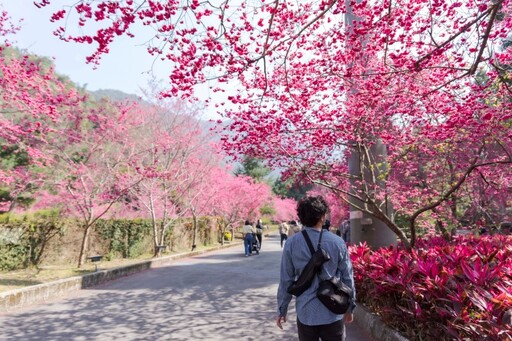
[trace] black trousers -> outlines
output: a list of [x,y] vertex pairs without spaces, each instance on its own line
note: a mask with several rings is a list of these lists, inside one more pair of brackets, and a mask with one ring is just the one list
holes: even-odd
[[287,234],[280,234],[281,240],[281,249],[283,246],[283,242],[287,240],[288,237]]
[[319,341],[320,338],[323,341],[345,341],[345,328],[343,320],[337,321],[333,323],[329,324],[312,326],[304,325],[297,319],[299,341]]
[[260,245],[260,249],[261,248],[262,242],[262,236],[264,235],[260,234],[256,234],[256,237]]

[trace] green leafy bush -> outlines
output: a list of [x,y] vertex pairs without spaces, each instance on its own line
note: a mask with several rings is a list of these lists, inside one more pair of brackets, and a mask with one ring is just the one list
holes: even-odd
[[108,220],[99,220],[96,224],[96,230],[102,239],[110,241],[109,249],[108,253],[112,256],[117,254],[124,258],[131,258],[139,256],[149,251],[147,246],[148,242],[146,237],[151,237],[151,221],[143,219],[112,219]]
[[0,271],[9,271],[18,269],[23,267],[26,259],[27,247],[19,244],[7,244],[0,242]]
[[[34,213],[21,215],[9,214],[0,214],[0,271],[9,271],[30,266],[39,266],[42,261],[56,261],[58,256],[58,262],[68,263],[73,262],[77,255],[80,237],[73,236],[81,230],[76,220],[63,218],[58,210],[47,210]],[[118,258],[134,258],[153,252],[152,225],[150,220],[142,219],[104,219],[97,221],[91,240],[95,245],[95,249],[103,254],[106,260],[112,260]],[[189,249],[192,245],[193,225],[191,218],[180,218],[173,222],[167,231],[165,242],[171,252]],[[196,244],[206,246],[216,242],[218,237],[215,217],[202,217],[197,220],[197,237]]]
[[24,215],[6,214],[0,215],[0,269],[5,270],[11,270],[23,267],[32,266],[38,266],[42,260],[49,242],[57,236],[62,234],[65,229],[66,220],[62,219],[58,210],[44,210]]

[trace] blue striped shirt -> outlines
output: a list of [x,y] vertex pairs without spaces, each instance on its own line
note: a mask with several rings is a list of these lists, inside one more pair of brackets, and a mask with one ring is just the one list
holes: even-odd
[[[316,292],[320,281],[319,277],[323,280],[335,277],[340,279],[353,290],[353,303],[355,300],[355,291],[352,266],[346,245],[343,239],[333,233],[327,231],[323,231],[321,245],[322,248],[329,253],[331,259],[323,264],[320,274],[316,276],[311,286],[303,294],[296,298],[296,311],[299,321],[304,324],[312,326],[317,325],[329,324],[342,319],[343,315],[337,315],[326,308],[316,297]],[[287,289],[296,279],[300,274],[312,256],[302,233],[297,233],[288,239],[285,244],[282,256],[280,274],[280,281],[277,294],[278,312],[279,316],[286,316],[289,304],[292,298],[291,294],[287,293]],[[317,248],[320,231],[310,228],[305,228],[308,234],[314,247]],[[355,302],[352,307],[349,311],[353,311],[355,307]]]

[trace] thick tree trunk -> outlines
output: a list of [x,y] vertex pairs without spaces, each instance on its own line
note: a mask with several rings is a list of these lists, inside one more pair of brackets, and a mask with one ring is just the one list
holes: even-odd
[[153,219],[152,223],[153,227],[153,238],[154,252],[153,256],[156,257],[159,255],[159,251],[157,246],[159,245],[158,238],[158,228],[156,220]]
[[85,225],[83,236],[80,251],[78,263],[78,268],[82,268],[80,267],[85,263],[85,259],[88,247],[89,238],[92,225],[88,224]]
[[155,252],[155,256],[160,256],[163,250],[162,247],[165,247],[165,236],[167,229],[169,226],[170,222],[165,220],[162,220],[158,229],[158,235],[156,248]]
[[[351,242],[355,243],[362,242],[367,242],[370,247],[377,248],[396,244],[398,235],[408,245],[404,235],[393,221],[393,208],[389,202],[379,202],[370,188],[375,185],[378,189],[385,189],[385,183],[379,176],[387,171],[387,148],[377,137],[372,146],[362,145],[352,140],[351,156],[348,161],[350,176],[350,192],[355,196],[350,196],[350,218]],[[346,10],[345,16],[346,32],[353,32],[355,22],[361,20],[352,12],[352,1],[345,0]],[[365,199],[364,203],[356,198],[364,198],[368,196],[373,205],[380,207],[369,207]],[[360,39],[364,48],[366,44],[367,36],[361,35]],[[368,212],[381,212],[369,216]],[[362,0],[355,0],[356,4],[361,4]]]
[[[225,243],[225,234],[228,230],[229,225],[230,226],[229,222],[228,224],[221,224],[221,245],[224,245]],[[231,235],[231,242],[233,239],[233,232]]]
[[198,229],[197,225],[197,218],[194,212],[192,212],[193,222],[193,230],[192,247],[192,251],[196,248],[197,230]]

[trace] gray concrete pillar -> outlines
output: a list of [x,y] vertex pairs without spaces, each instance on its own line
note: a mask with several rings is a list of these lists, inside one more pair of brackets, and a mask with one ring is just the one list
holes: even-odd
[[[391,230],[380,220],[367,213],[360,210],[353,206],[364,207],[365,203],[353,197],[350,197],[350,217],[351,243],[366,242],[370,247],[375,248],[397,244],[397,235]],[[368,160],[365,155],[361,155],[357,147],[353,147],[350,157],[348,161],[351,178],[350,185],[350,192],[364,198],[364,195],[361,190],[361,180],[373,185],[373,179],[378,177],[381,172],[385,170],[386,164],[387,150],[385,145],[378,141],[370,147],[369,153],[372,159]],[[380,203],[382,209],[389,218],[393,215],[393,209],[390,203]],[[383,187],[385,185],[383,181],[378,181],[377,185]],[[376,173],[372,175],[370,170],[371,168]]]

